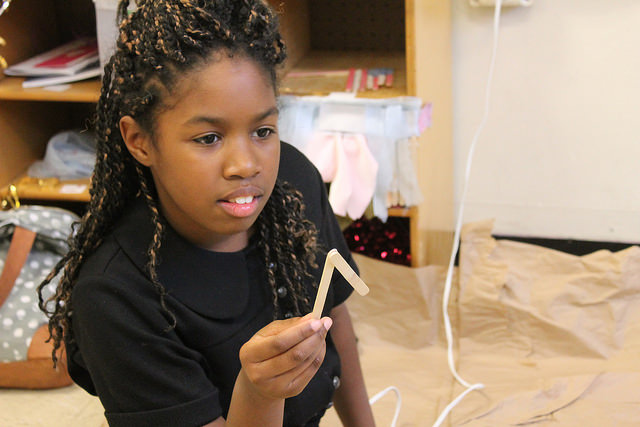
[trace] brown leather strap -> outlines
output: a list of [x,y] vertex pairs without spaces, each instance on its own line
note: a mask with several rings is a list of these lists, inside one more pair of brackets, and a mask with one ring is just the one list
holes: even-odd
[[16,225],[2,272],[0,275],[0,306],[1,308],[10,293],[16,280],[20,273],[34,242],[36,234],[35,232]]

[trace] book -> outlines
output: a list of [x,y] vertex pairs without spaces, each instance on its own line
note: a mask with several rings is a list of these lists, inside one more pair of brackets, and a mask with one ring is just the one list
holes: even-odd
[[17,64],[10,66],[4,70],[4,74],[8,76],[72,76],[80,72],[85,72],[87,67],[99,60],[97,40],[95,37],[88,37],[78,39],[64,44],[58,47],[30,58]]
[[72,75],[52,75],[28,77],[23,81],[22,86],[24,88],[30,88],[51,86],[74,82],[100,76],[102,71],[99,62],[97,61],[88,66],[84,69]]

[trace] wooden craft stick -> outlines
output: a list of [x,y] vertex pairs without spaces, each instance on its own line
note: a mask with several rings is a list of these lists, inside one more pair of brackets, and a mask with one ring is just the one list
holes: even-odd
[[326,256],[325,262],[312,313],[313,319],[320,319],[322,315],[322,311],[324,306],[334,268],[337,268],[353,288],[361,295],[365,295],[369,292],[369,288],[360,278],[339,253],[336,249],[332,249]]
[[328,290],[334,267],[330,258],[328,254],[325,260],[325,262],[314,305],[313,309],[313,313],[312,317],[315,319],[320,319],[322,315],[322,311],[325,303]]
[[351,267],[344,259],[337,250],[333,249],[328,255],[334,265],[345,278],[354,289],[362,296],[366,295],[369,291],[368,287]]

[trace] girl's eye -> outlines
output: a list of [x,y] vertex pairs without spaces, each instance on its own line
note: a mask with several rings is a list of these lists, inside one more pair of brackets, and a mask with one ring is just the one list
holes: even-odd
[[205,145],[210,145],[214,144],[220,140],[220,138],[217,134],[211,133],[195,138],[194,137],[194,141],[200,144]]
[[263,139],[267,138],[272,135],[276,133],[276,129],[269,127],[264,127],[257,129],[255,132],[255,134],[258,138]]

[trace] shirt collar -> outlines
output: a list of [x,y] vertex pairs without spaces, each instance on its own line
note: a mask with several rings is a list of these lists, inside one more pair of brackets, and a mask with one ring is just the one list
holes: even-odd
[[[158,278],[169,294],[196,312],[209,318],[225,319],[237,316],[243,312],[247,305],[249,297],[249,278],[247,262],[247,256],[257,248],[251,244],[241,251],[227,253],[210,251],[198,247],[187,241],[167,224],[159,252]],[[143,274],[147,277],[146,265],[148,260],[147,251],[153,232],[153,226],[148,208],[143,200],[139,199],[132,202],[131,207],[114,231],[115,238],[129,258],[133,261]]]

